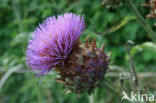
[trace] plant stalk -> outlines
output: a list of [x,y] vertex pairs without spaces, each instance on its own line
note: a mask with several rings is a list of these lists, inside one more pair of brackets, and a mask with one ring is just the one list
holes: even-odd
[[138,10],[132,1],[133,0],[126,0],[126,2],[131,11],[136,15],[137,19],[140,23],[142,26],[146,31],[150,37],[155,43],[156,41],[156,34],[155,33],[151,28],[143,17]]
[[92,93],[89,97],[88,95],[89,103],[94,103],[94,98]]

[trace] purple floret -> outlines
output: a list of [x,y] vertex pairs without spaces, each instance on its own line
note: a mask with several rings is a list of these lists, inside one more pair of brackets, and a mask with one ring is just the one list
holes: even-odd
[[28,66],[34,70],[39,70],[41,75],[47,72],[48,72],[54,68],[59,65],[61,65],[63,66],[68,56],[71,52],[74,45],[75,46],[78,42],[78,40],[84,29],[84,18],[71,13],[67,13],[63,15],[59,15],[57,18],[54,16],[48,18],[41,24],[36,29],[33,35],[32,40],[29,41],[29,44],[27,48],[26,55],[26,62]]

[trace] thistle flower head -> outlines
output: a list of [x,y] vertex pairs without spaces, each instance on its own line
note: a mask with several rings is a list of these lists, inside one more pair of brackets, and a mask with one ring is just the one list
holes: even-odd
[[67,13],[63,15],[60,15],[56,18],[55,16],[47,18],[44,22],[37,27],[33,35],[32,40],[29,41],[29,44],[27,48],[26,57],[27,63],[30,68],[34,68],[34,70],[39,70],[41,75],[49,71],[53,68],[58,67],[56,66],[61,65],[63,66],[68,56],[71,52],[73,47],[78,43],[79,36],[81,35],[84,28],[84,21],[83,16],[81,19],[81,17],[71,13]]
[[41,75],[53,69],[53,70],[58,71],[60,77],[56,78],[57,82],[62,83],[68,87],[67,91],[72,91],[76,93],[82,93],[86,92],[90,93],[93,92],[94,88],[97,86],[99,86],[105,74],[109,64],[109,57],[104,51],[104,47],[103,45],[100,49],[96,47],[96,42],[95,40],[90,43],[89,44],[89,39],[87,39],[85,44],[80,43],[79,38],[82,33],[84,29],[84,21],[83,17],[77,16],[76,15],[71,13],[66,13],[68,14],[61,15],[57,17],[57,19],[54,17],[50,17],[45,20],[36,30],[34,33],[32,40],[30,40],[27,50],[26,55],[27,63],[30,68],[34,68],[34,70],[39,70]]

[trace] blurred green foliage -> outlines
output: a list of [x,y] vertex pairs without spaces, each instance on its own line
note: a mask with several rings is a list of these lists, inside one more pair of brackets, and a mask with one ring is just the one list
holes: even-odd
[[[156,46],[152,43],[150,38],[142,27],[137,21],[134,16],[127,7],[127,6],[121,3],[118,8],[106,8],[106,5],[101,5],[102,0],[1,0],[0,3],[0,70],[8,70],[19,64],[23,65],[22,69],[26,70],[28,69],[25,64],[25,53],[28,42],[33,32],[40,22],[41,23],[46,18],[50,16],[62,14],[68,12],[72,12],[78,14],[84,15],[86,23],[86,28],[83,34],[80,39],[83,42],[88,35],[91,41],[95,37],[97,41],[97,46],[100,47],[104,42],[106,46],[106,52],[112,52],[112,56],[111,60],[114,64],[125,68],[129,68],[128,56],[125,48],[125,44],[127,40],[131,40],[135,42],[135,44],[131,50],[135,65],[138,72],[156,72]],[[14,73],[6,82],[0,92],[0,103],[85,103],[89,102],[87,94],[80,95],[80,97],[73,93],[66,94],[62,91],[66,88],[64,86],[55,82],[54,78],[57,76],[55,72],[52,72],[52,75],[48,75],[42,82],[39,86],[39,82],[42,78],[38,78],[32,73]],[[103,88],[97,88],[93,95],[95,103],[117,103],[115,97],[109,92]],[[140,6],[145,0],[133,0],[135,4],[141,13],[144,17],[150,11]],[[114,84],[117,88],[122,89],[117,86],[120,86],[120,79],[111,78],[107,77],[106,79],[112,84]],[[156,89],[156,85],[152,87],[147,84],[151,90]],[[148,20],[149,24],[153,27],[152,20]],[[5,72],[0,72],[0,78],[3,76]],[[141,81],[146,85],[146,79]],[[126,81],[127,88],[131,86]],[[96,32],[102,32],[102,34],[96,34]]]

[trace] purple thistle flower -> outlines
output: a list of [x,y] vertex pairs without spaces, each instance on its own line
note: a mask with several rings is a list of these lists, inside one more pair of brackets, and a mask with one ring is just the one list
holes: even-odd
[[26,62],[29,67],[35,69],[32,71],[39,70],[40,72],[39,76],[48,72],[54,68],[58,66],[63,66],[67,58],[70,54],[72,50],[73,47],[78,44],[78,40],[84,29],[85,28],[84,23],[84,18],[76,15],[72,13],[67,13],[63,15],[59,15],[57,18],[54,16],[48,18],[41,24],[36,29],[33,35],[32,40],[29,41],[29,44],[27,48],[26,55]]
[[104,46],[103,44],[101,48],[97,48],[95,38],[90,44],[89,39],[90,38],[86,39],[86,40],[85,44],[80,43],[79,38],[83,31],[85,27],[84,25],[84,21],[83,17],[77,16],[76,15],[71,13],[66,13],[68,14],[60,15],[56,18],[55,17],[55,16],[47,18],[35,31],[32,38],[29,43],[26,54],[27,65],[31,68],[33,68],[33,71],[39,70],[39,76],[40,76],[45,73],[44,78],[48,72],[53,69],[59,72],[60,77],[56,78],[55,78],[57,82],[62,83],[68,87],[67,91],[72,91],[79,94],[85,92],[92,93],[95,87],[100,85],[102,81],[108,67],[110,58],[104,51]]

